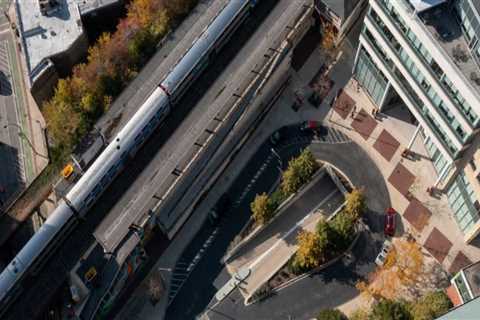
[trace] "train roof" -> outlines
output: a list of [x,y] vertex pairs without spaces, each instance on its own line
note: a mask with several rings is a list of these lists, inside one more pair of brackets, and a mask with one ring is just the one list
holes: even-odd
[[171,71],[161,83],[164,88],[170,93],[172,93],[186,74],[188,74],[198,60],[199,61],[222,33],[227,25],[235,18],[237,14],[249,1],[230,1],[219,13],[218,15],[212,18],[212,22],[208,25],[202,34],[198,38],[194,40],[192,47],[181,57]]

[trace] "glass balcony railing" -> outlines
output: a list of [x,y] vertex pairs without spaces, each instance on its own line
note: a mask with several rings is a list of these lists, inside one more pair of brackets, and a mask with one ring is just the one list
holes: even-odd
[[[422,115],[422,118],[429,129],[436,135],[438,139],[446,150],[453,156],[454,156],[458,153],[458,149],[456,148],[443,130],[440,129],[431,116],[428,112],[423,103],[416,93],[403,76],[395,67],[393,64],[389,64],[382,60],[382,63],[385,67],[390,73],[390,75],[405,94],[406,94],[415,110]],[[382,57],[382,53],[379,49],[377,44],[364,34],[362,34],[364,39],[366,40],[375,52],[377,56]]]
[[[403,49],[383,23],[378,16],[373,16],[372,14],[368,14],[366,17],[379,33],[390,48],[391,51],[395,53],[396,56],[401,63],[405,70],[410,71],[410,68],[406,64],[405,60],[405,56],[402,56],[398,53]],[[436,105],[432,99],[428,94],[425,89],[419,81],[414,75],[410,74],[411,78],[412,77],[424,94],[426,98],[430,103],[438,112],[444,123],[450,126],[454,124],[451,123],[454,118],[452,114],[446,109]],[[460,141],[463,141],[467,138],[464,132],[465,132],[460,126],[458,131],[453,128],[451,130]],[[424,78],[424,83],[426,80]]]

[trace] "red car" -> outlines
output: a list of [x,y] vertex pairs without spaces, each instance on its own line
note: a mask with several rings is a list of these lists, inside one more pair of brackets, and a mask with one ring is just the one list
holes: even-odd
[[393,209],[392,207],[388,208],[385,215],[384,226],[384,234],[387,236],[394,236],[395,232],[395,226],[396,228],[395,221],[397,212]]

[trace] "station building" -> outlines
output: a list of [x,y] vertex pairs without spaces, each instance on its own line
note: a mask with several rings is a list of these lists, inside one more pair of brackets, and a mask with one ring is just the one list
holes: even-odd
[[437,173],[436,182],[431,188],[447,195],[455,219],[467,243],[474,239],[480,231],[479,201],[480,197],[480,137],[479,133],[480,109],[480,2],[475,0],[370,0],[362,28],[353,71],[355,77],[377,107],[379,112],[395,116],[416,126],[407,149],[411,148],[415,139],[422,139]]

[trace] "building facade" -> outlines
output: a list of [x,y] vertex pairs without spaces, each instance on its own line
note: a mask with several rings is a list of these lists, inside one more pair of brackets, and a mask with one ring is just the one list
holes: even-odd
[[480,4],[473,0],[434,0],[430,1],[416,0],[370,0],[363,25],[353,71],[356,78],[375,104],[380,112],[387,112],[401,105],[408,113],[404,120],[417,125],[407,149],[411,148],[415,139],[422,139],[436,171],[437,179],[432,188],[446,194],[457,223],[464,235],[464,240],[468,242],[475,238],[480,231],[479,201],[480,197],[479,170],[480,162],[479,143],[480,101]]

